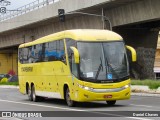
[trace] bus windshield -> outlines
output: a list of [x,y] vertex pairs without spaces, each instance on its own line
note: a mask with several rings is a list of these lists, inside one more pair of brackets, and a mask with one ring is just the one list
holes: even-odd
[[80,78],[84,80],[102,81],[106,82],[104,81],[117,81],[121,79],[125,78],[129,76],[129,68],[128,63],[125,46],[123,42],[121,41],[116,42],[118,41],[113,42],[114,41],[110,42],[78,42],[77,45],[78,50],[80,54]]

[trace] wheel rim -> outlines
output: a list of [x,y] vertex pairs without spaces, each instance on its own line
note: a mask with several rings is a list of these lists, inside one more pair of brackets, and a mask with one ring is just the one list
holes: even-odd
[[33,85],[32,90],[32,96],[34,102],[36,99],[35,90]]
[[29,100],[33,101],[32,100],[31,91],[29,87],[28,90],[28,96]]

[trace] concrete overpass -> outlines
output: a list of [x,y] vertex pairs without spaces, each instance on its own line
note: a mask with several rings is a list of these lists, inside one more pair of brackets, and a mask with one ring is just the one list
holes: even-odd
[[[97,17],[90,16],[78,14],[72,14],[66,16],[66,23],[60,23],[58,19],[58,9],[63,8],[67,13],[76,11],[85,12],[91,13],[102,14],[102,7],[105,15],[111,20],[113,27],[113,31],[115,31],[122,35],[126,43],[133,46],[137,49],[138,53],[138,61],[134,71],[140,70],[137,72],[143,75],[138,77],[145,78],[153,78],[154,76],[153,72],[154,60],[155,53],[160,25],[160,14],[159,7],[160,1],[158,0],[97,0],[71,0],[69,1],[65,0],[61,0],[57,2],[53,2],[53,0],[49,0],[43,3],[38,3],[33,6],[29,6],[29,8],[25,7],[20,8],[20,11],[14,13],[10,13],[5,16],[1,16],[0,29],[0,44],[1,52],[5,53],[5,55],[12,54],[17,54],[17,46],[22,43],[31,41],[33,40],[52,33],[66,29],[75,29],[79,28],[83,29],[85,28],[102,29],[103,24],[102,23],[102,19]],[[108,28],[108,24],[106,24],[106,28]]]

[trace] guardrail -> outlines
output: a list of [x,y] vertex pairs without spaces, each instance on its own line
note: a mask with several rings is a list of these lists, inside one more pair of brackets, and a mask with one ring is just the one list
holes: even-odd
[[1,14],[0,17],[0,22],[3,21],[13,18],[19,16],[23,14],[25,14],[31,11],[41,8],[50,4],[52,4],[61,0],[37,0],[33,2],[23,6],[14,10],[8,10],[5,14]]

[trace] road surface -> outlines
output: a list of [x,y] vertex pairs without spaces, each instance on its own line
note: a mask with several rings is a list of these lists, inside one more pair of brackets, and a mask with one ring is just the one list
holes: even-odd
[[[39,102],[33,102],[29,101],[27,96],[20,93],[19,93],[18,89],[12,88],[0,88],[0,110],[1,112],[5,112],[16,111],[21,112],[21,114],[29,114],[25,112],[37,113],[37,116],[41,114],[42,118],[22,118],[25,120],[41,120],[45,119],[48,120],[52,119],[59,120],[66,119],[70,120],[73,119],[80,120],[84,119],[99,120],[106,120],[106,115],[108,116],[107,118],[114,117],[111,119],[118,120],[122,120],[120,119],[127,120],[156,120],[160,119],[160,97],[148,97],[136,96],[132,96],[130,100],[117,101],[116,105],[114,106],[109,106],[104,102],[98,102],[80,103],[75,107],[68,107],[65,102],[64,100],[54,99],[47,99],[43,101]],[[18,117],[14,118],[7,118],[1,117],[0,120],[18,120],[23,119]],[[142,117],[143,115],[148,113],[149,111],[149,115],[154,113],[154,115],[158,114],[159,117]],[[54,113],[55,117],[51,117],[46,118],[47,114],[52,116]],[[124,113],[127,114],[131,114],[134,116],[125,116]],[[61,116],[65,116],[66,114],[66,117],[59,117]],[[154,111],[153,113],[150,111]],[[72,117],[70,116],[74,116],[74,118]],[[43,111],[48,111],[46,112]],[[128,111],[133,111],[131,112]],[[79,116],[84,116],[82,117]],[[99,116],[104,116],[102,117]]]

